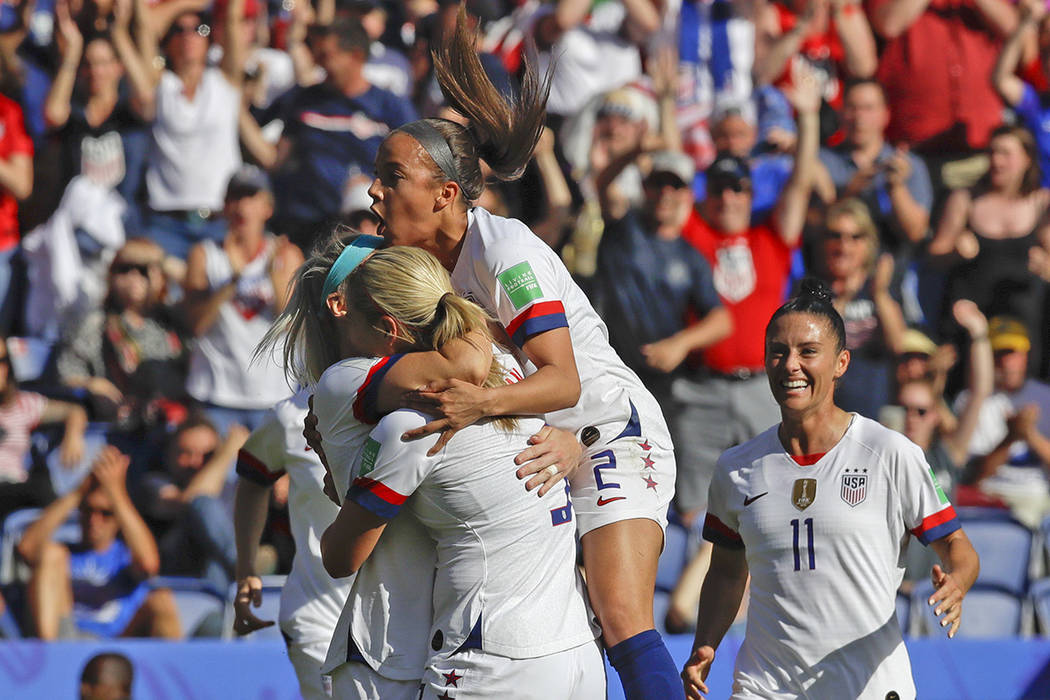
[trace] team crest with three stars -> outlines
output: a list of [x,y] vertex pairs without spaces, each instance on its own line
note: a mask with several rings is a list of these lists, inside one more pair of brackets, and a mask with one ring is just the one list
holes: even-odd
[[840,496],[850,507],[855,507],[865,500],[866,496],[866,490],[868,478],[867,469],[856,468],[852,469],[847,468],[842,476]]

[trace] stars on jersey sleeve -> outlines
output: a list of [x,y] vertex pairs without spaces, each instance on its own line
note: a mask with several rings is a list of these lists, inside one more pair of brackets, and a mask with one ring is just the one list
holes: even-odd
[[464,677],[460,674],[457,674],[455,670],[454,670],[449,673],[441,672],[445,680],[445,687],[450,686],[458,688],[458,681]]

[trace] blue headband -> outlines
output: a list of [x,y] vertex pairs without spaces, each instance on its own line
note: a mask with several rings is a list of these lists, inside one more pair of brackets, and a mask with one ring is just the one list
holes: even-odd
[[377,249],[385,245],[385,240],[381,237],[363,234],[358,236],[344,248],[327,274],[323,287],[322,298],[322,304],[326,301],[328,296],[333,293],[355,268],[369,255]]

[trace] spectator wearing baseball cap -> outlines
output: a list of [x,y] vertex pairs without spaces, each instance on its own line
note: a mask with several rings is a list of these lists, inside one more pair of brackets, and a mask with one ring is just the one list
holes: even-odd
[[1028,354],[1032,344],[1025,324],[1017,318],[999,316],[990,319],[988,334],[994,356],[995,378],[995,391],[982,408],[974,435],[970,442],[969,451],[972,457],[972,480],[984,495],[1000,500],[1010,508],[1016,518],[1035,528],[1050,511],[1050,483],[1047,476],[1050,459],[1050,386],[1028,375]]
[[[690,217],[694,200],[692,190],[694,160],[682,152],[660,151],[651,154],[651,169],[643,181],[644,201],[640,207],[628,207],[624,199],[605,199],[605,229],[598,252],[598,273],[594,278],[591,300],[609,328],[610,343],[627,365],[633,369],[661,403],[668,418],[678,411],[672,397],[675,383],[696,371],[685,362],[687,357],[729,336],[733,324],[714,286],[710,265],[702,254],[681,237],[682,228]],[[698,481],[701,477],[683,472],[679,468],[679,480]],[[682,442],[679,453],[688,446]]]
[[290,280],[303,260],[301,251],[285,239],[267,232],[266,225],[273,213],[273,196],[267,175],[255,166],[242,166],[227,183],[223,216],[226,232],[221,245],[207,240],[192,248],[187,263],[184,309],[190,332],[198,339],[191,353],[187,390],[223,434],[234,422],[254,430],[267,409],[290,393],[280,366],[269,355],[252,362],[252,352],[286,302]]
[[[762,123],[763,114],[772,111],[763,108],[775,102],[776,98],[787,103],[776,88],[767,85],[762,91],[763,99],[734,105],[724,105],[715,111],[710,120],[712,141],[719,155],[734,156],[747,166],[737,168],[741,173],[746,172],[752,187],[752,219],[759,222],[773,210],[793,169],[793,158],[780,151],[775,142],[766,139],[788,139],[793,147],[795,128],[788,109],[786,119],[790,131],[773,117],[774,124]],[[698,201],[705,201],[707,194],[707,172],[699,172],[694,181],[694,188]],[[764,140],[759,143],[760,130]]]
[[679,477],[676,484],[676,505],[680,513],[698,513],[706,508],[708,486],[719,454],[733,445],[754,437],[780,420],[780,411],[771,397],[764,371],[764,337],[766,324],[784,299],[794,249],[798,246],[817,163],[820,95],[814,74],[804,74],[793,96],[798,122],[797,160],[773,214],[765,221],[752,224],[753,178],[746,159],[730,154],[720,154],[706,171],[707,197],[686,222],[682,236],[704,256],[713,270],[714,286],[733,319],[733,334],[703,350],[701,363],[690,377],[674,382],[673,397],[680,407],[668,420],[677,439]]

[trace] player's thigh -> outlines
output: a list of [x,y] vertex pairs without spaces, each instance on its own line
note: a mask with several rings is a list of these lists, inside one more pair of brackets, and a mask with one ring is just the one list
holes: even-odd
[[640,434],[617,438],[610,442],[589,447],[571,483],[571,500],[577,520],[577,530],[581,536],[606,525],[621,521],[641,518],[653,520],[662,530],[667,524],[667,509],[674,495],[676,468],[675,455],[669,433],[661,417],[655,416],[653,421],[642,418]]
[[[514,698],[518,700],[595,700],[605,697],[604,666],[596,641],[586,645],[540,657],[525,659],[511,659],[472,649],[431,663],[424,675],[423,700],[437,700],[452,696],[458,700],[488,700],[492,698]],[[598,675],[598,679],[582,679],[584,672],[590,676]]]
[[300,690],[304,700],[324,700],[331,697],[330,679],[326,681],[321,672],[329,644],[328,641],[319,640],[310,642],[287,641],[288,656],[299,682]]
[[351,661],[340,666],[332,672],[332,697],[341,700],[418,700],[420,692],[420,681],[399,681],[386,678],[377,673],[366,664],[356,661]]

